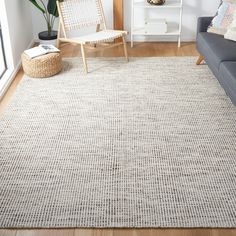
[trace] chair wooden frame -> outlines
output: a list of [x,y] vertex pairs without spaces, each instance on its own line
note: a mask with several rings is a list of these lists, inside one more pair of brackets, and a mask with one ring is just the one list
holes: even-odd
[[[58,32],[57,45],[58,49],[60,47],[60,43],[64,42],[65,43],[69,43],[73,44],[80,45],[81,51],[85,72],[88,73],[88,67],[87,63],[86,50],[89,49],[87,50],[99,51],[123,45],[124,53],[125,58],[127,62],[129,61],[128,56],[127,46],[125,37],[128,33],[125,31],[121,31],[111,30],[112,32],[116,32],[120,33],[120,36],[116,38],[122,38],[122,42],[114,43],[113,41],[112,44],[109,40],[109,43],[99,42],[92,43],[88,41],[86,42],[76,39],[68,38],[67,34],[67,30],[63,16],[61,6],[61,2],[57,0],[57,4],[59,16],[59,23]],[[107,29],[107,27],[104,13],[102,5],[101,0],[96,0],[98,5],[99,5],[101,12],[102,22],[103,26],[103,30],[101,30],[101,24],[97,24],[96,28],[96,32],[100,32]],[[62,33],[64,37],[61,37]],[[72,0],[70,1],[74,1],[76,0]]]

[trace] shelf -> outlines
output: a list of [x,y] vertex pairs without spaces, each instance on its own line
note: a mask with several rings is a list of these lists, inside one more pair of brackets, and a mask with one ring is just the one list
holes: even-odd
[[[132,1],[131,10],[131,47],[133,47],[134,43],[135,36],[176,36],[178,37],[177,42],[179,48],[181,45],[182,20],[183,8],[183,0],[166,0],[166,3],[163,5],[153,5],[148,3],[147,0],[130,0]],[[166,29],[161,25],[156,23],[156,27],[155,25],[155,21],[153,24],[149,21],[153,19],[145,19],[149,16],[148,12],[144,12],[150,10],[152,13],[152,10],[157,10],[157,16],[160,12],[160,10],[164,10],[167,15],[168,12],[167,18],[170,22],[166,22],[168,23],[168,30],[165,34],[163,31],[161,33],[161,28],[162,30]],[[171,10],[177,10],[179,13],[179,21],[175,23],[171,21],[168,16],[172,14],[174,12]],[[141,10],[145,13],[142,17],[145,16],[144,21],[142,24],[140,21],[136,22],[137,18],[136,14]],[[159,17],[164,16],[161,13]],[[141,26],[144,22],[146,25]],[[169,9],[169,12],[166,11]]]
[[181,1],[165,1],[167,2],[163,5],[152,5],[146,2],[134,2],[134,8],[149,8],[156,9],[171,8],[175,8],[180,9],[182,6],[180,2]]
[[132,35],[142,35],[146,36],[145,35],[153,36],[157,35],[155,36],[179,36],[180,34],[179,27],[175,25],[171,24],[168,24],[168,29],[167,33],[158,32],[158,28],[155,33],[153,30],[151,31],[146,27],[142,27],[136,28],[133,30]]

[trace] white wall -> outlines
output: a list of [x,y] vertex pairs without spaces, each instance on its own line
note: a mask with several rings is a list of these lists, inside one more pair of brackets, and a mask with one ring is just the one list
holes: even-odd
[[[200,16],[209,16],[214,15],[216,11],[219,4],[220,0],[184,0],[183,24],[183,28],[182,41],[191,41],[195,40],[196,32],[197,18]],[[34,37],[37,38],[37,33],[46,29],[46,26],[42,17],[40,13],[32,7],[33,18],[34,28]],[[110,27],[112,27],[113,23],[113,13],[112,4],[113,0],[103,0],[103,3],[107,20]],[[131,0],[124,0],[124,15],[125,29],[130,32],[130,26]],[[169,10],[165,12],[163,17],[167,17],[167,14],[171,21],[176,21],[178,16],[175,10]],[[137,20],[138,24],[142,24],[144,16],[141,10],[138,14],[138,18]],[[151,41],[155,40],[159,40],[161,38],[151,37],[147,38],[139,37],[140,38],[135,37],[137,41],[146,39]],[[172,37],[168,37],[167,40],[176,39]],[[156,15],[156,11],[152,13]]]
[[[16,67],[20,60],[21,53],[29,46],[32,41],[33,37],[33,33],[32,35],[33,30],[32,23],[31,12],[28,0],[4,0],[5,2],[5,7],[8,26],[6,30],[6,25],[3,25],[3,36],[7,36],[7,34],[9,35],[11,47],[12,50],[11,53],[12,54],[14,67]],[[9,55],[9,49],[7,49],[5,54]]]
[[2,98],[8,87],[13,79],[19,68],[21,61],[21,56],[22,52],[30,46],[33,42],[33,31],[31,13],[31,11],[28,0],[0,0],[0,19],[2,27],[3,35],[3,39],[8,69],[7,70],[3,77],[0,81],[0,99]]

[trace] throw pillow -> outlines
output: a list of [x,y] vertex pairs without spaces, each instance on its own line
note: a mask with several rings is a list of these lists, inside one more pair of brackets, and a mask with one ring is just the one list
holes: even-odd
[[225,38],[231,40],[236,41],[236,12],[235,12],[233,21],[230,26],[225,35],[224,36]]
[[233,16],[235,11],[236,11],[236,0],[223,0],[219,7],[216,15],[213,19],[207,31],[207,32],[214,33],[222,35],[224,35],[227,31],[229,27],[233,20]]

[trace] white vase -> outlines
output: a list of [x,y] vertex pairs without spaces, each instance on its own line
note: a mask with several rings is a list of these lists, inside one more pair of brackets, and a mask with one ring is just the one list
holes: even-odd
[[50,36],[49,34],[48,36],[48,31],[42,31],[44,32],[40,32],[38,35],[40,42],[40,44],[50,44],[56,46],[57,36],[57,31],[52,31]]
[[42,44],[51,45],[56,46],[56,44],[57,40],[53,39],[55,40],[39,40],[39,43]]

